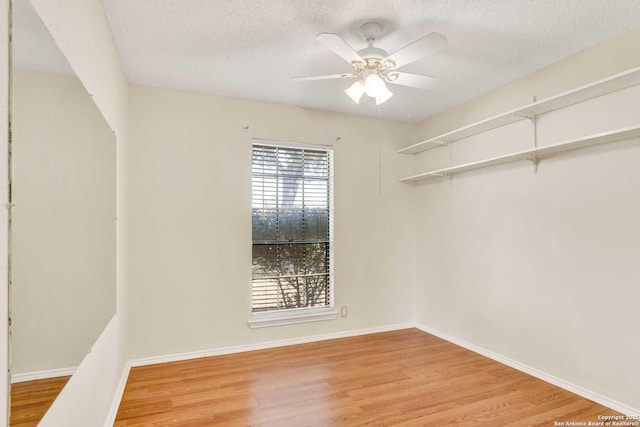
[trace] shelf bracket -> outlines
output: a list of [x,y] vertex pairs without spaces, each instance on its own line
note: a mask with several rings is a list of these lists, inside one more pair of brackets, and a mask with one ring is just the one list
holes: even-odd
[[[537,115],[532,115],[530,118],[533,128],[533,147],[534,149],[538,147],[538,119]],[[534,173],[537,173],[538,165],[538,161],[537,156],[536,158],[532,160],[532,161],[534,168]],[[533,98],[533,102],[535,103],[537,102],[537,98],[535,95]]]
[[536,148],[538,147],[538,122],[537,117],[534,117],[534,119],[532,119],[533,131],[533,147]]
[[437,140],[432,140],[431,143],[441,146],[445,146],[449,145],[449,142]]
[[536,116],[535,115],[518,112],[513,113],[517,116],[527,119],[532,120],[534,120]]
[[534,168],[534,173],[537,173],[538,169],[539,159],[538,157],[530,157],[526,159],[530,161],[531,161]]

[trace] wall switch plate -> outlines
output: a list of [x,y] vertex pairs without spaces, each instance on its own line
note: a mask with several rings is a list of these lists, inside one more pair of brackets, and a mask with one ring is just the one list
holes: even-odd
[[342,306],[340,310],[340,315],[342,318],[346,318],[348,315],[348,310],[347,306]]

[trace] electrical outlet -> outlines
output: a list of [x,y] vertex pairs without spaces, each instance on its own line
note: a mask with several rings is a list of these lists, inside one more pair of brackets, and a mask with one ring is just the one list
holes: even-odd
[[340,314],[342,318],[346,318],[348,315],[348,310],[347,306],[342,306],[340,310]]

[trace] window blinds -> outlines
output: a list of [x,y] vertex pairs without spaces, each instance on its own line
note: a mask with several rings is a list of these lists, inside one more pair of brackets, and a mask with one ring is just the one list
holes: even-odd
[[328,306],[330,302],[331,201],[331,152],[323,150],[254,144],[252,159],[252,226],[253,233],[252,294],[252,310],[256,312],[296,308]]

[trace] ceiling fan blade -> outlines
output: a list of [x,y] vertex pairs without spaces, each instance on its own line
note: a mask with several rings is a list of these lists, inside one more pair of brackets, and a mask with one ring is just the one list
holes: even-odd
[[408,73],[400,72],[394,72],[390,74],[397,74],[398,76],[396,80],[390,82],[390,83],[413,87],[423,89],[431,89],[437,86],[442,78],[429,76]]
[[331,79],[346,78],[355,77],[355,75],[351,74],[333,74],[335,75],[330,75],[310,76],[306,76],[292,77],[292,80],[304,81],[321,80]]
[[398,68],[425,57],[433,54],[447,45],[447,41],[446,37],[439,33],[433,32],[420,39],[419,39],[390,55],[382,61],[392,60],[396,64],[396,68]]
[[360,55],[344,41],[341,37],[336,34],[326,33],[322,33],[318,35],[317,34],[316,39],[339,56],[351,64],[354,61],[364,62]]

